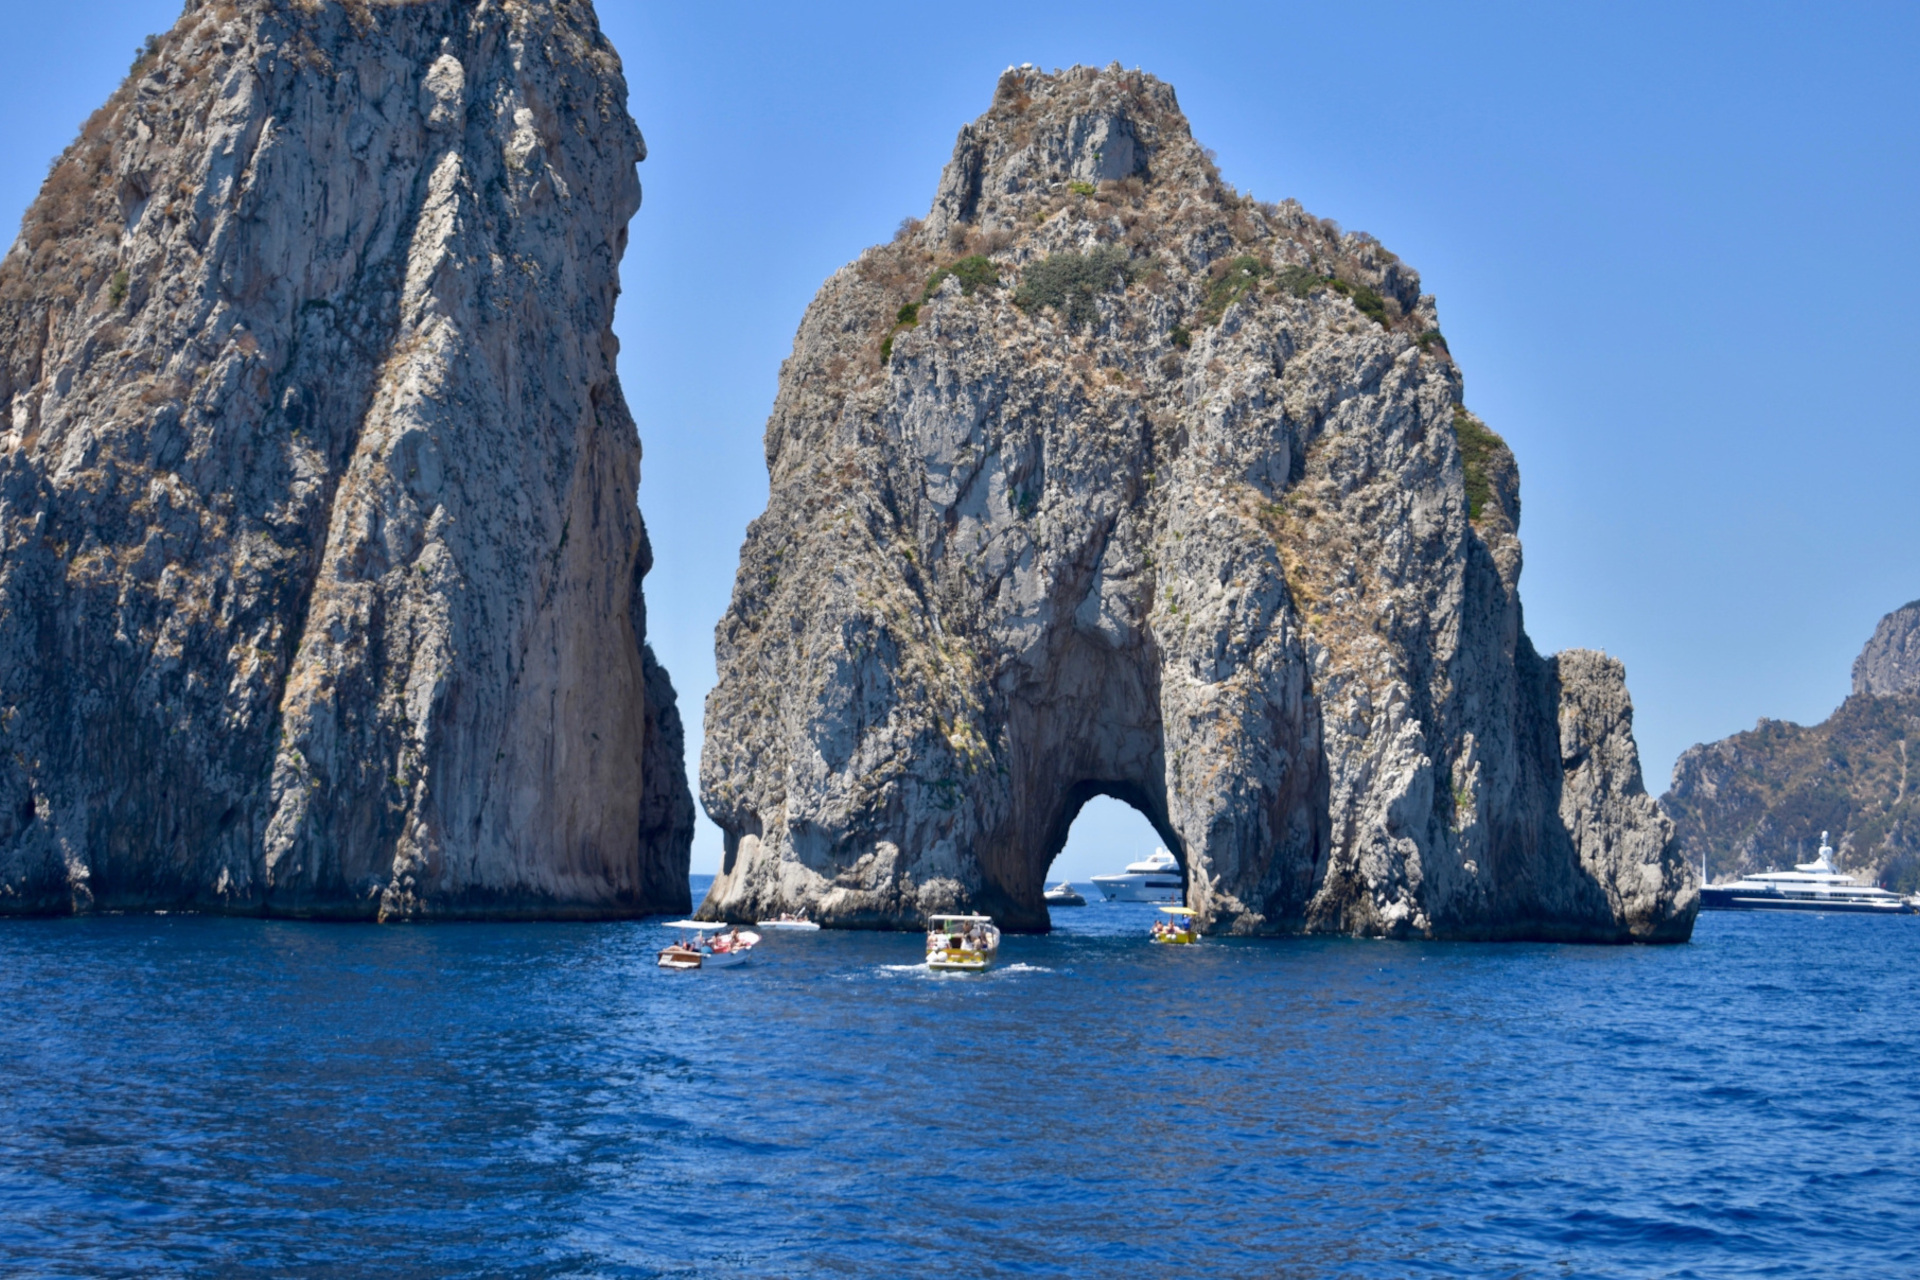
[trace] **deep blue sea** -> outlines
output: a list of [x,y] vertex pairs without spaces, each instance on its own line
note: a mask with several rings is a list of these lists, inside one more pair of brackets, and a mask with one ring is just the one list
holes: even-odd
[[1151,908],[1116,904],[1057,911],[1054,936],[1008,938],[1001,968],[984,976],[925,973],[916,934],[771,934],[748,966],[680,975],[655,969],[659,924],[371,926],[132,916],[0,923],[0,1271],[9,1275],[892,1276],[1909,1276],[1920,1274],[1920,918],[1704,915],[1689,946],[1638,948],[1282,940],[1155,948],[1143,939]]

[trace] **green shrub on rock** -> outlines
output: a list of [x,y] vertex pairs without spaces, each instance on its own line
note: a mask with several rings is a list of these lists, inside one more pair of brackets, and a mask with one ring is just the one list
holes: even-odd
[[1261,280],[1271,274],[1271,269],[1258,258],[1250,255],[1243,255],[1214,268],[1216,274],[1208,286],[1202,309],[1202,318],[1205,324],[1215,324],[1222,318],[1226,310],[1256,287]]
[[1329,287],[1349,298],[1362,313],[1373,319],[1384,328],[1391,326],[1391,319],[1387,312],[1385,299],[1375,290],[1366,285],[1337,278],[1327,280]]
[[974,254],[939,269],[929,279],[922,293],[921,303],[928,301],[948,277],[960,280],[963,296],[971,297],[978,289],[997,287],[999,283],[998,269],[992,261],[984,255]]
[[883,340],[880,352],[880,361],[883,366],[890,362],[894,339],[901,330],[916,326],[920,309],[929,302],[946,279],[951,278],[960,280],[963,296],[972,297],[979,289],[996,287],[1000,284],[997,266],[985,255],[973,254],[935,270],[925,285],[919,300],[902,305],[896,313],[895,322]]
[[1494,498],[1491,472],[1499,455],[1507,452],[1504,440],[1459,405],[1455,405],[1453,424],[1461,456],[1470,521],[1478,521]]
[[1044,307],[1052,308],[1073,331],[1098,317],[1094,301],[1097,294],[1124,287],[1138,276],[1138,269],[1125,248],[1105,244],[1085,253],[1070,251],[1050,255],[1028,268],[1013,298],[1015,305],[1028,312]]
[[1276,285],[1299,299],[1306,299],[1314,289],[1325,287],[1329,284],[1329,277],[1311,267],[1295,264],[1280,269],[1276,274]]

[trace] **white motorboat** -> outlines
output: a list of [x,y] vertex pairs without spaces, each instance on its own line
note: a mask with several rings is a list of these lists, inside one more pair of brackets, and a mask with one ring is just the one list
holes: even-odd
[[1160,903],[1179,903],[1184,891],[1184,881],[1178,862],[1166,848],[1157,848],[1149,858],[1128,865],[1122,874],[1092,877],[1093,882],[1107,900]]
[[760,929],[790,931],[818,931],[821,926],[802,915],[784,913],[775,918],[756,921],[755,927]]
[[731,926],[717,926],[697,921],[681,920],[667,926],[681,931],[680,937],[658,953],[657,967],[673,970],[721,969],[745,964],[760,939],[758,934]]
[[1001,935],[990,917],[978,915],[934,915],[929,917],[926,941],[926,964],[932,970],[980,972],[988,968],[995,962]]
[[1083,907],[1087,905],[1086,898],[1072,887],[1071,882],[1063,881],[1044,892],[1044,901],[1050,907]]
[[1857,881],[1853,876],[1836,871],[1831,862],[1833,851],[1823,830],[1817,857],[1812,863],[1795,864],[1795,871],[1755,873],[1728,884],[1702,886],[1700,903],[1703,910],[1815,911],[1833,913],[1906,914],[1915,912],[1914,904],[1896,893]]

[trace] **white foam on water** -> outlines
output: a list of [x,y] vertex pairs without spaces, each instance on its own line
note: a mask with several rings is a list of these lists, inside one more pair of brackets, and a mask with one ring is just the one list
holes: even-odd
[[934,979],[964,978],[973,979],[1011,973],[1054,973],[1054,969],[1044,966],[1020,963],[995,966],[985,971],[937,970],[930,969],[923,963],[911,964],[896,964],[875,966],[876,971],[882,973],[915,974]]

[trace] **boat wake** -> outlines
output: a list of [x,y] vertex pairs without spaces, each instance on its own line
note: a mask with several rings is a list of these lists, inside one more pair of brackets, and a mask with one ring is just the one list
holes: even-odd
[[886,973],[915,974],[932,978],[961,977],[980,978],[1006,974],[1035,973],[1054,973],[1054,969],[1046,966],[1023,963],[1016,963],[999,966],[983,972],[960,973],[932,970],[923,964],[889,964],[877,966],[877,971]]

